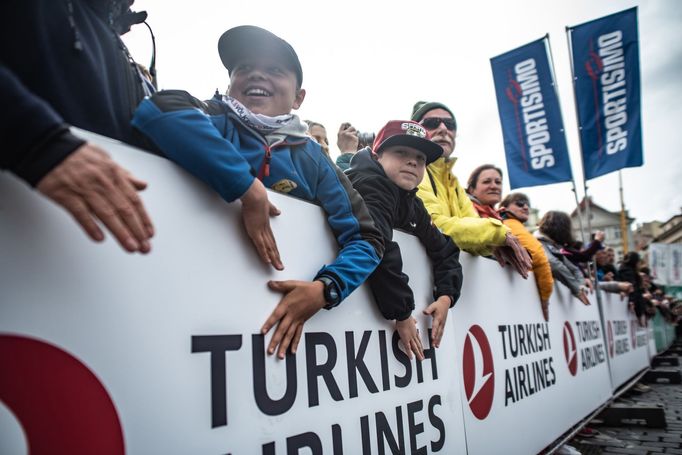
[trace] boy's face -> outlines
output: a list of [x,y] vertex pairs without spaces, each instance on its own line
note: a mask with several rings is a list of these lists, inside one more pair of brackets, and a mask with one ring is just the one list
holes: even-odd
[[297,81],[295,73],[289,69],[285,61],[277,56],[254,56],[245,59],[237,64],[233,69],[230,76],[230,85],[228,89],[228,95],[238,100],[254,113],[266,115],[271,117],[290,113],[292,109],[298,109],[302,103],[305,96],[305,90],[297,88]]
[[400,146],[390,146],[383,150],[377,159],[382,166],[388,178],[399,187],[404,190],[410,191],[417,187],[424,177],[426,157],[424,153],[412,147]]

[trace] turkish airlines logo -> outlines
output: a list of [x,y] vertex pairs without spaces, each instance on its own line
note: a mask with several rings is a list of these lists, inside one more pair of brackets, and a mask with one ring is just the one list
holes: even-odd
[[570,325],[568,321],[564,325],[563,333],[564,353],[568,368],[571,375],[575,376],[577,372],[577,349],[574,334]]
[[90,369],[75,357],[56,346],[39,340],[20,336],[0,335],[0,399],[20,423],[25,434],[30,453],[119,455],[123,455],[125,451],[122,429],[115,406],[104,386]]
[[611,321],[608,321],[607,328],[608,348],[610,357],[613,358],[614,356],[614,345],[613,332],[612,325]]
[[463,375],[466,398],[470,408],[475,417],[481,420],[485,419],[491,410],[494,394],[494,371],[493,358],[489,342],[482,328],[477,325],[472,325],[469,330],[465,339],[463,354]]

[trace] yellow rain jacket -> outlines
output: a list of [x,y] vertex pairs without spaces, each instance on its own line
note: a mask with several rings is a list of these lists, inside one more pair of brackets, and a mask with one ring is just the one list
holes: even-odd
[[418,197],[422,200],[434,223],[441,231],[452,238],[459,248],[472,254],[487,256],[492,255],[493,247],[505,245],[505,235],[510,231],[500,220],[489,218],[481,218],[476,211],[466,193],[452,173],[452,168],[456,160],[441,158],[427,166],[427,171],[418,188]]

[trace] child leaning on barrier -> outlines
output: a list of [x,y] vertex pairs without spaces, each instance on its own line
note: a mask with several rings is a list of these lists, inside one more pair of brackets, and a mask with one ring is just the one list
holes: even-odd
[[227,96],[218,94],[205,103],[183,91],[169,90],[159,92],[141,103],[133,117],[133,125],[155,143],[164,155],[209,185],[228,202],[241,199],[242,219],[247,232],[262,259],[280,271],[284,268],[270,226],[269,217],[280,213],[268,200],[267,188],[322,205],[339,247],[339,253],[333,262],[322,267],[311,281],[293,280],[268,282],[270,289],[285,294],[262,327],[260,333],[265,334],[276,326],[267,350],[283,359],[288,348],[295,353],[306,321],[322,308],[330,309],[336,306],[366,280],[380,260],[383,250],[382,240],[360,196],[314,140],[307,135],[307,125],[290,111],[299,107],[305,98],[300,61],[290,44],[266,30],[253,26],[242,26],[229,29],[219,40],[219,54],[230,75],[230,83]]
[[420,361],[424,358],[423,349],[416,326],[416,321],[411,315],[414,308],[414,296],[408,284],[408,276],[402,272],[402,259],[399,245],[393,241],[393,229],[398,228],[418,237],[432,263],[435,284],[434,301],[423,312],[433,317],[431,342],[437,348],[440,344],[449,308],[453,306],[459,297],[462,283],[462,275],[458,248],[451,239],[440,232],[432,223],[429,215],[420,199],[416,197],[417,187],[423,178],[426,166],[442,155],[442,147],[428,139],[426,130],[416,122],[395,120],[387,123],[378,133],[372,147],[363,149],[352,158],[347,174],[356,190],[361,194],[377,226],[383,235],[385,246],[383,259],[368,280],[376,302],[383,316],[396,321],[396,328],[410,358],[415,354]]

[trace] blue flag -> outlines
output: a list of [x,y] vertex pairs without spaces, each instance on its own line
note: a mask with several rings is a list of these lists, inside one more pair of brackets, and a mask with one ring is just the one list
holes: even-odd
[[591,179],[627,167],[634,167],[643,165],[640,105],[640,79],[637,10],[634,8],[567,29],[571,45],[575,92],[585,179]]
[[572,180],[572,174],[568,155],[563,123],[553,76],[549,63],[547,44],[547,37],[536,41],[491,59],[492,68],[499,113],[503,134],[507,166],[511,189],[563,182]]

